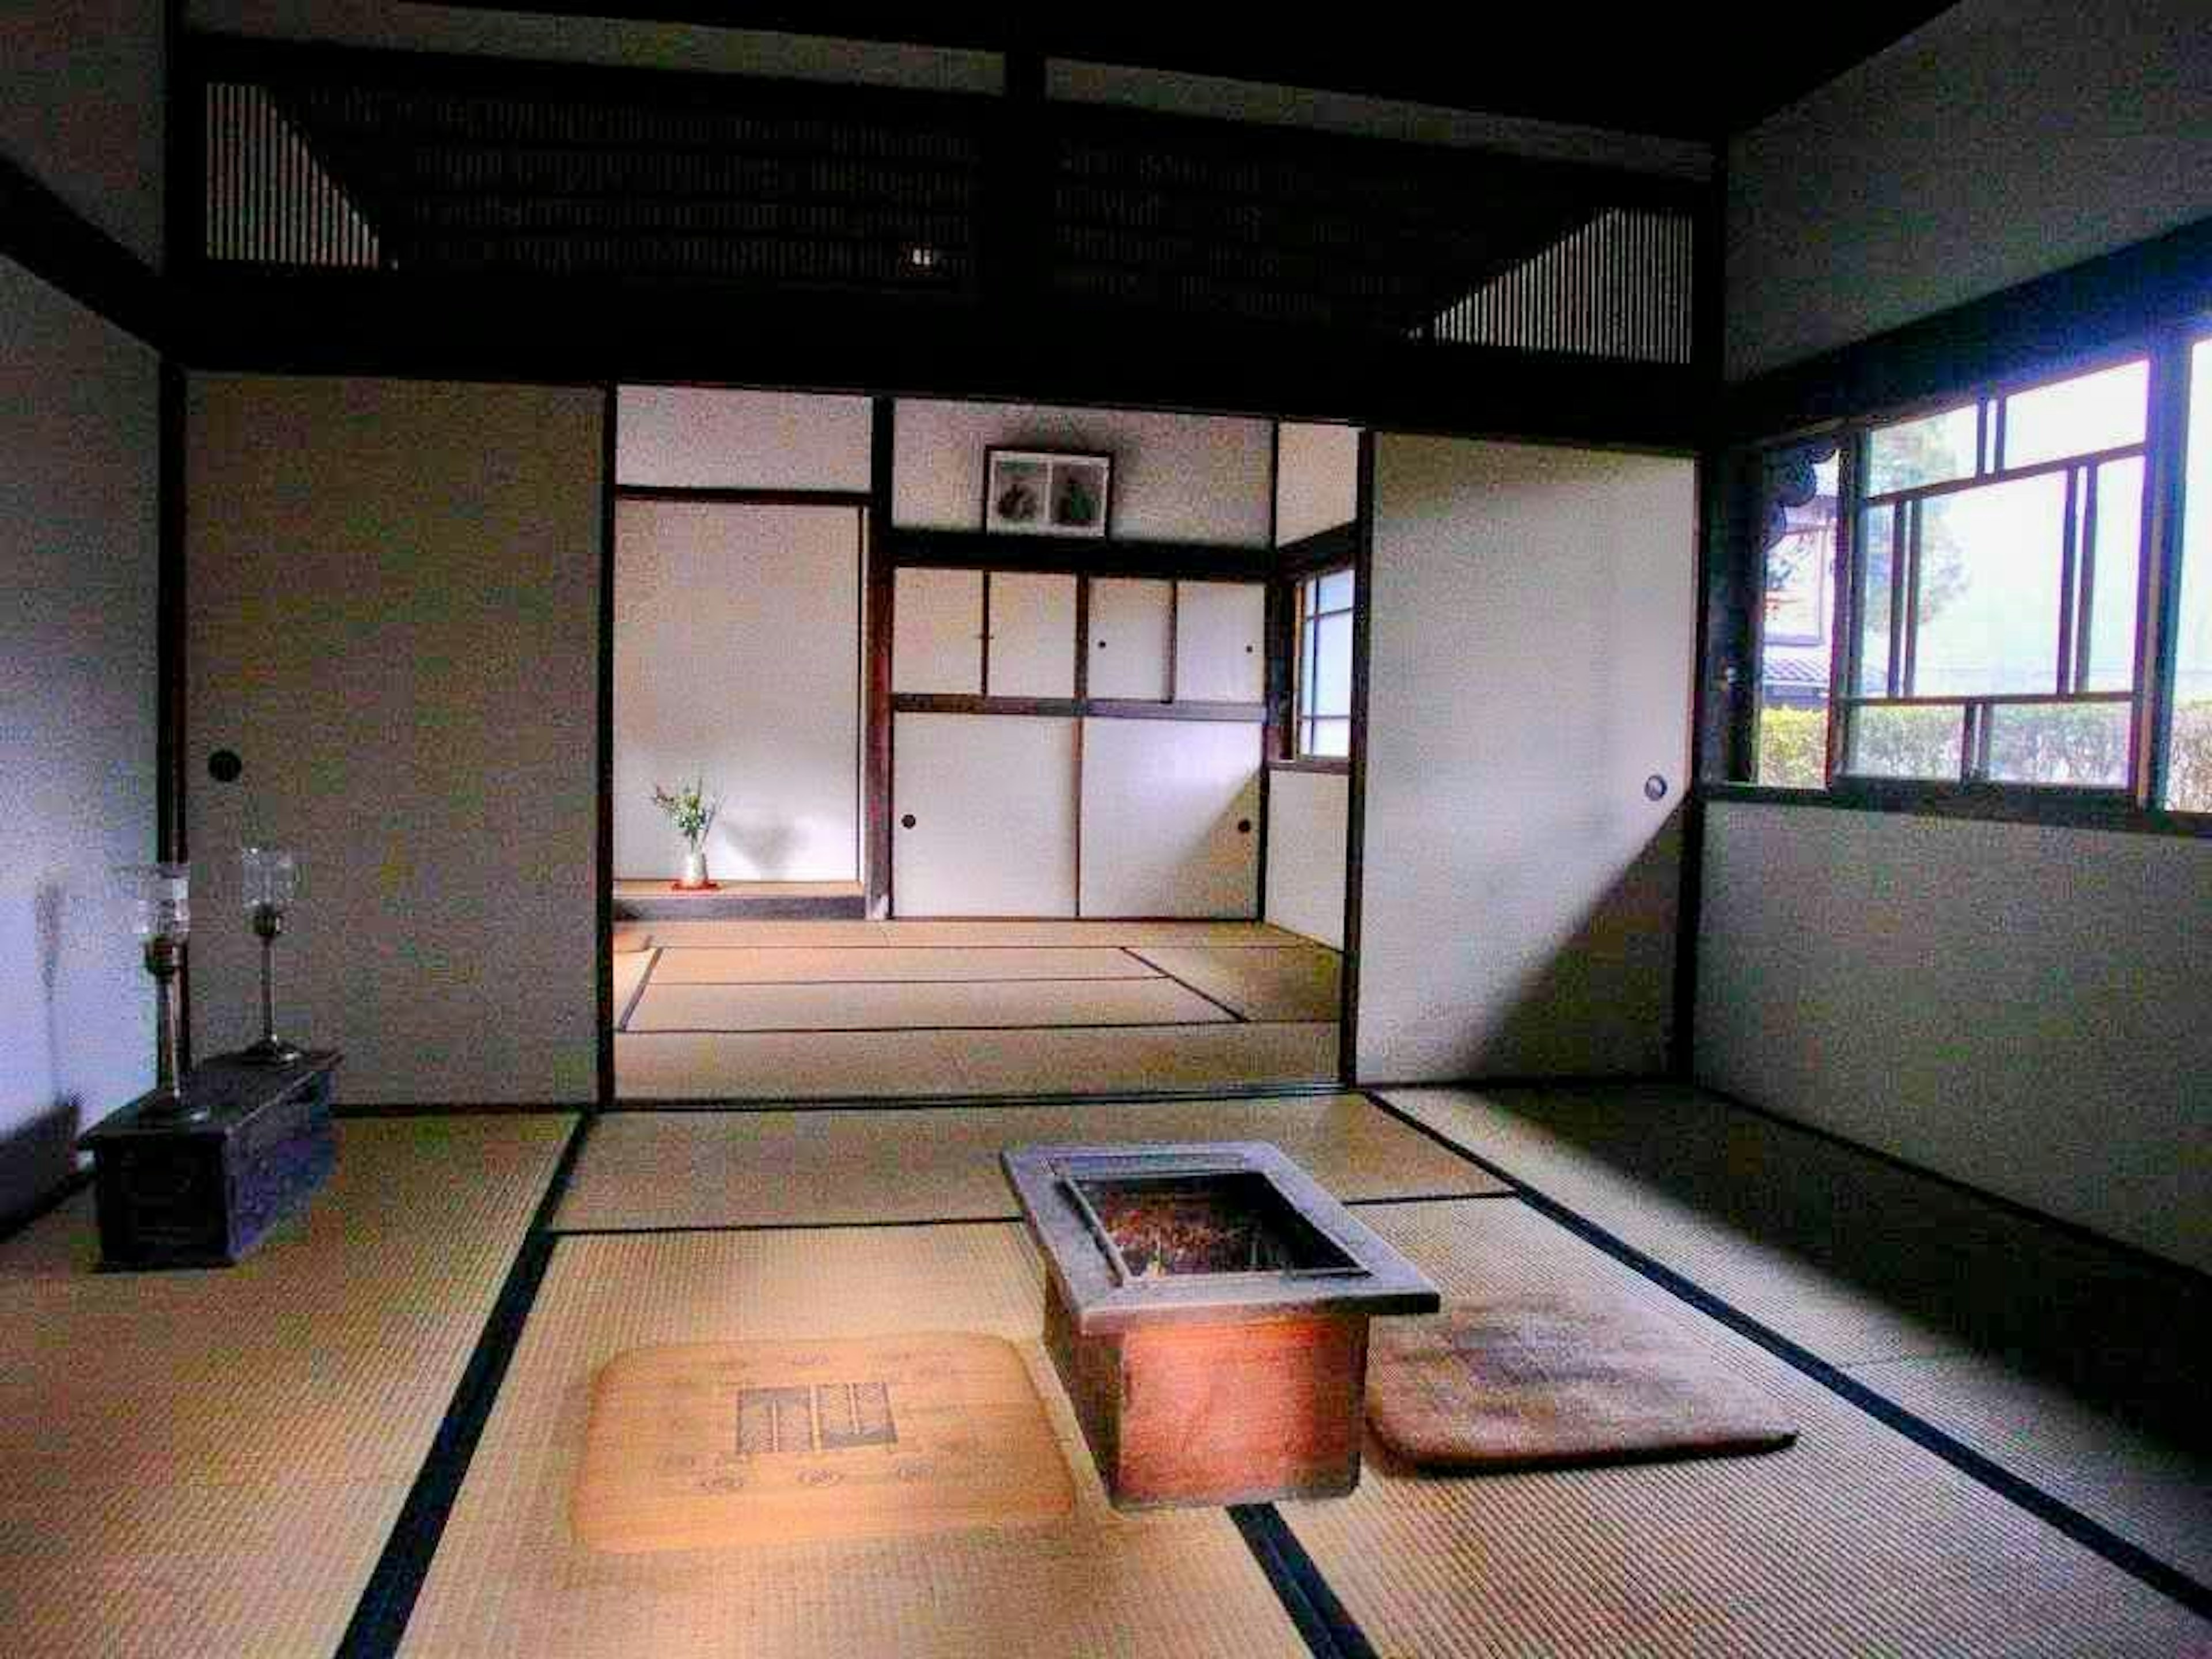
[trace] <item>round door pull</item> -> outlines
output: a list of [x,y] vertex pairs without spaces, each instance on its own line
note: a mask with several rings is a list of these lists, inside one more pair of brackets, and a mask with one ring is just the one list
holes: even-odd
[[242,775],[243,766],[242,760],[235,752],[227,749],[218,749],[209,755],[207,764],[210,775],[219,782],[233,782]]
[[1667,780],[1660,775],[1653,774],[1647,777],[1643,786],[1644,796],[1650,801],[1656,802],[1663,799],[1669,790]]
[[902,816],[900,821],[902,828],[911,830],[916,826],[916,819],[914,814],[909,813]]
[[1253,826],[1251,819],[1246,818],[1238,820],[1236,827],[1238,834],[1249,834],[1252,830]]

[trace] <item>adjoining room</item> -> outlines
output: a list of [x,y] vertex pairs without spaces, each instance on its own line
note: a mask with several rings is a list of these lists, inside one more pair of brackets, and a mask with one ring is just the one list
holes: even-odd
[[1355,428],[1182,415],[631,386],[616,392],[612,669],[617,1093],[629,1101],[1164,1093],[1334,1083],[1339,1076],[1359,434]]

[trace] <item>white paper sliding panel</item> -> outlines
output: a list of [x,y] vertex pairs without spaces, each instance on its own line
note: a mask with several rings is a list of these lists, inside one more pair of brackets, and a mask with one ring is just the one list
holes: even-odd
[[1679,866],[1678,817],[1688,757],[1695,526],[1694,466],[1682,459],[1385,435],[1378,441],[1364,827],[1357,1074],[1369,1081],[1658,1072],[1665,1065],[1672,1009]]
[[963,714],[902,714],[894,717],[893,908],[901,916],[1069,916],[1076,910],[1077,730],[1073,719]]
[[982,688],[982,572],[973,570],[902,568],[895,573],[892,682],[896,693],[978,695]]
[[617,478],[622,485],[866,492],[871,481],[872,406],[868,398],[692,387],[625,386],[618,391]]
[[994,572],[989,578],[988,632],[988,690],[994,696],[1066,698],[1074,696],[1077,638],[1077,577],[1065,575]]
[[1349,775],[1278,769],[1269,780],[1265,921],[1337,949],[1342,949],[1347,863]]
[[[601,390],[400,380],[193,375],[187,414],[186,690],[193,787],[187,795],[196,927],[191,945],[193,1046],[204,1055],[252,1037],[258,952],[240,908],[239,844],[264,838],[299,852],[304,902],[280,957],[280,1007],[295,1036],[345,1051],[344,1098],[363,1103],[590,1101],[599,1037],[592,971],[599,780],[595,763],[605,398]],[[228,747],[245,765],[234,783],[209,780],[206,757]]]
[[614,851],[617,878],[672,879],[679,872],[684,845],[652,797],[654,787],[678,787],[698,778],[725,802],[705,842],[710,870],[719,880],[848,881],[857,878],[860,513],[857,508],[631,498],[616,503]]
[[1288,545],[1325,531],[1352,524],[1357,516],[1358,428],[1344,426],[1285,422],[1279,428],[1276,486],[1276,544]]
[[1263,583],[1184,580],[1177,585],[1175,650],[1176,702],[1259,702],[1264,696],[1266,590]]
[[1092,698],[1164,701],[1168,697],[1171,627],[1170,612],[1173,584],[1165,580],[1103,578],[1091,580],[1087,647],[1090,655],[1088,692]]
[[1242,722],[1096,719],[1084,723],[1081,907],[1084,916],[1247,918],[1255,916],[1261,726]]

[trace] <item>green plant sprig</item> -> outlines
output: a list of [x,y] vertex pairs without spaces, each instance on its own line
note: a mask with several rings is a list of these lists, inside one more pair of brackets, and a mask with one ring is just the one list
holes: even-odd
[[723,800],[719,794],[709,803],[703,795],[703,775],[692,784],[672,793],[655,785],[653,791],[653,802],[668,815],[675,829],[696,852],[710,828]]

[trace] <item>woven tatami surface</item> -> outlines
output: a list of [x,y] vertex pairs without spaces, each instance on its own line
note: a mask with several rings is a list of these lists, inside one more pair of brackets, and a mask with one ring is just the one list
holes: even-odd
[[1378,1650],[1391,1655],[1911,1656],[2166,1656],[2206,1651],[2212,1627],[1743,1340],[1729,1333],[1523,1206],[1493,1201],[1374,1206],[1361,1214],[1437,1280],[1448,1297],[1589,1279],[1607,1282],[1674,1318],[1725,1367],[1769,1394],[1803,1431],[1793,1449],[1761,1457],[1516,1475],[1428,1479],[1393,1468],[1371,1437],[1360,1491],[1340,1502],[1284,1505],[1284,1515]]
[[998,1164],[1001,1148],[1032,1143],[1261,1139],[1279,1146],[1340,1200],[1504,1192],[1504,1184],[1354,1095],[1332,1097],[1070,1105],[783,1111],[622,1113],[601,1119],[586,1144],[554,1224],[568,1229],[825,1224],[1015,1217],[1020,1213]]
[[616,1037],[617,1094],[625,1101],[811,1100],[969,1095],[986,1097],[1186,1091],[1317,1081],[1337,1075],[1340,1028],[1334,1023],[1252,1024],[1080,1030],[805,1033],[622,1033]]
[[1000,947],[1011,946],[1114,948],[1201,944],[1282,947],[1310,944],[1299,936],[1262,922],[1182,921],[1147,921],[1064,920],[1023,921],[960,920],[860,921],[673,921],[651,922],[652,942],[663,946],[835,946],[872,945]]
[[329,1655],[343,1633],[453,1395],[574,1121],[564,1116],[428,1118],[341,1123],[338,1170],[301,1220],[289,1222],[241,1266],[216,1272],[99,1274],[88,1194],[0,1249],[0,1651],[20,1656],[207,1656],[211,1659]]
[[1391,1103],[1580,1213],[2178,1569],[2212,1583],[2212,1443],[2190,1340],[2212,1317],[2212,1289],[1911,1172],[1684,1088],[1656,1086],[1564,1091],[1392,1090]]
[[1256,1021],[1336,1020],[1340,1015],[1340,957],[1334,951],[1311,944],[1278,948],[1206,945],[1148,946],[1132,953],[1245,1018]]
[[[1111,1512],[1036,1337],[1042,1296],[1041,1271],[1018,1226],[992,1224],[908,1230],[568,1238],[560,1243],[406,1636],[406,1656],[527,1654],[537,1659],[745,1655],[805,1659],[896,1655],[1185,1656],[1302,1656],[1306,1651],[1234,1528],[1219,1510],[1178,1511],[1126,1519]],[[853,1336],[927,1330],[978,1330],[1021,1340],[1077,1482],[1077,1512],[1064,1522],[881,1540],[623,1556],[596,1553],[573,1540],[567,1512],[597,1367],[623,1350],[657,1343]]]
[[948,982],[1003,980],[1144,979],[1159,977],[1159,971],[1127,951],[1115,947],[908,945],[861,945],[838,946],[768,945],[742,946],[687,946],[666,951],[656,970],[656,981],[665,984],[842,983],[880,981]]

